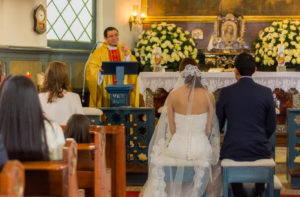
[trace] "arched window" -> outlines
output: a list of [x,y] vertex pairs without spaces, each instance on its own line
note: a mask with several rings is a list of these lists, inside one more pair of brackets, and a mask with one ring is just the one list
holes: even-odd
[[55,48],[61,48],[84,49],[90,49],[94,45],[96,38],[96,0],[47,0],[47,34],[48,46]]

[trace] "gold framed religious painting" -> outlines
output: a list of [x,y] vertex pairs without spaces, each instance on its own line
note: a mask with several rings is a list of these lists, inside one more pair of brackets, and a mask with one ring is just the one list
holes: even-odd
[[270,21],[286,19],[300,19],[300,5],[299,0],[263,0],[265,1],[257,0],[184,0],[141,0],[141,6],[147,15],[146,22],[165,21],[187,21],[191,22],[196,21],[207,21],[207,22],[216,20],[218,15],[224,15],[228,13],[232,13],[235,15],[242,15],[246,21]]

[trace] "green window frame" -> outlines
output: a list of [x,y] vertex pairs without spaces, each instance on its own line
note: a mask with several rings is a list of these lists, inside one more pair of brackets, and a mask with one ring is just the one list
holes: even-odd
[[92,48],[96,41],[96,0],[47,0],[47,38],[48,46],[53,48],[76,49],[86,49],[88,50]]

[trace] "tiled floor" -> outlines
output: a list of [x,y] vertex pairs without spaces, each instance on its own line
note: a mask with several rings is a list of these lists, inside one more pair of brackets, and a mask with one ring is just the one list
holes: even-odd
[[[300,197],[300,190],[297,190],[291,189],[290,185],[288,183],[286,175],[286,156],[287,148],[285,147],[276,147],[276,154],[275,158],[276,162],[275,172],[277,176],[280,180],[283,186],[282,191],[281,189],[281,194],[299,194]],[[300,159],[298,159],[298,160],[300,164]]]
[[[276,169],[275,167],[276,174],[280,180],[283,186],[282,191],[281,189],[281,194],[299,194],[299,197],[300,197],[300,190],[296,190],[292,189],[291,188],[288,183],[286,175],[286,154],[287,148],[285,147],[276,147],[276,157],[275,155],[276,161]],[[128,188],[127,186],[127,191],[140,191],[142,187],[140,186],[129,186]],[[299,159],[299,164],[300,162],[300,157]]]

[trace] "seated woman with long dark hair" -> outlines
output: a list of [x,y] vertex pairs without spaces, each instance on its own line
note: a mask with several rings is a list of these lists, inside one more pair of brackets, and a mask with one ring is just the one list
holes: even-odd
[[17,159],[21,161],[57,160],[62,159],[62,150],[65,142],[62,130],[58,124],[51,122],[44,118],[40,105],[37,89],[30,79],[21,75],[16,75],[4,80],[0,92],[0,132],[7,150],[9,159]]

